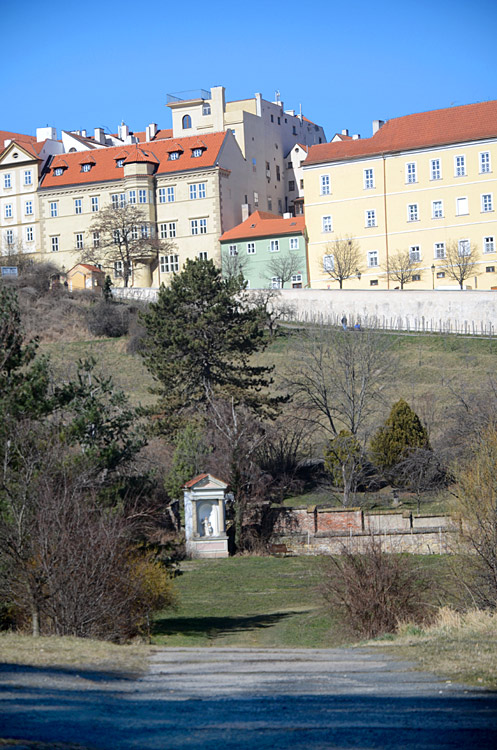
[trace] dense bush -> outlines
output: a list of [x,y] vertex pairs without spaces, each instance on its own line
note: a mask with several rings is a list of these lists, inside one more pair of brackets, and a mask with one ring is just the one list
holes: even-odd
[[103,300],[92,305],[87,313],[87,321],[88,329],[92,335],[112,338],[126,335],[129,329],[130,313],[129,307],[125,304],[109,302]]
[[355,634],[370,639],[382,634],[395,631],[399,622],[410,620],[420,623],[426,619],[430,611],[426,598],[426,592],[431,585],[426,573],[422,570],[411,555],[388,553],[384,552],[380,538],[371,536],[361,554],[354,554],[344,546],[341,556],[329,556],[323,564],[320,590],[328,605],[340,614],[345,622]]

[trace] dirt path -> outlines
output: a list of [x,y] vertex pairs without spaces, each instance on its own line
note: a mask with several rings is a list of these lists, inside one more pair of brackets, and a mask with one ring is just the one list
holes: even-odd
[[[53,750],[57,742],[104,750],[171,750],[187,749],[288,750],[322,750],[326,748],[395,748],[417,748],[430,749],[497,747],[497,695],[446,683],[427,673],[415,672],[387,655],[357,649],[294,650],[216,649],[164,649],[153,654],[149,672],[138,680],[80,670],[1,665],[0,670],[0,736],[38,742],[39,750]],[[10,747],[33,749],[33,745],[24,744]]]

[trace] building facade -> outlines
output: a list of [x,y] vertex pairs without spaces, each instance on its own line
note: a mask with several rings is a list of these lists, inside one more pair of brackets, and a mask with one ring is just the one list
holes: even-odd
[[373,122],[373,135],[370,139],[349,138],[311,147],[304,165],[305,211],[309,242],[309,259],[312,288],[336,287],[326,273],[323,259],[333,255],[337,240],[346,237],[353,238],[360,248],[360,273],[344,283],[344,288],[395,288],[399,284],[387,270],[392,268],[398,253],[407,252],[416,265],[409,289],[458,288],[458,282],[449,274],[447,254],[454,245],[462,259],[472,249],[476,250],[476,262],[464,283],[465,288],[490,289],[497,286],[497,225],[495,207],[497,196],[496,168],[497,162],[497,100],[401,117],[386,122]]

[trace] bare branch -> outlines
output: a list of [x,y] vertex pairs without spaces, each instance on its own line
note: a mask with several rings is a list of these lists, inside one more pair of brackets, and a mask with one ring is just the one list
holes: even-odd
[[405,284],[412,282],[414,273],[419,269],[420,263],[408,249],[404,251],[397,251],[394,255],[390,256],[384,268],[391,279],[400,283],[400,288],[403,289]]
[[323,256],[323,270],[329,275],[331,279],[339,282],[340,290],[343,286],[343,281],[354,276],[360,277],[362,270],[362,263],[359,244],[350,236],[339,237],[326,245],[326,252]]

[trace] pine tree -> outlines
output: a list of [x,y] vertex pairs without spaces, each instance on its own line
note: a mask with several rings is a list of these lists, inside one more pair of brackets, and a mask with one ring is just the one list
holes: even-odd
[[142,317],[147,332],[143,354],[146,365],[158,383],[154,390],[159,396],[160,423],[165,431],[174,432],[184,424],[186,416],[206,409],[209,404],[218,399],[226,399],[235,406],[242,404],[257,414],[276,406],[278,400],[268,397],[266,389],[272,382],[270,375],[272,368],[251,364],[251,356],[267,347],[267,339],[264,328],[264,313],[258,306],[250,305],[245,290],[246,285],[242,276],[223,279],[220,272],[211,260],[187,260],[182,273],[173,276],[169,287],[161,287],[157,300]]
[[401,399],[392,406],[390,414],[385,423],[377,432],[371,441],[371,449],[374,462],[383,472],[388,479],[392,480],[395,476],[395,467],[411,452],[420,448],[427,450],[431,450],[426,429],[422,424],[418,416],[411,408],[404,399]]

